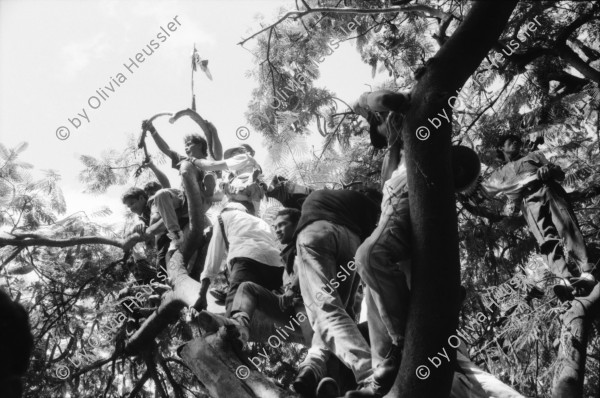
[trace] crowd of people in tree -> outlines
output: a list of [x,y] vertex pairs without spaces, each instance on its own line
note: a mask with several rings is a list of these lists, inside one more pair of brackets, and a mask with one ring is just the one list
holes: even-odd
[[[225,325],[232,340],[265,342],[272,333],[255,333],[250,329],[256,313],[267,314],[274,331],[301,314],[309,318],[295,332],[309,349],[293,383],[294,390],[305,397],[382,397],[392,388],[401,363],[411,286],[411,229],[407,175],[401,136],[402,113],[410,103],[410,95],[384,91],[363,94],[354,106],[354,112],[364,117],[370,125],[371,142],[377,148],[387,148],[381,175],[381,189],[311,190],[276,176],[268,187],[260,178],[262,170],[254,158],[254,150],[247,144],[223,152],[216,129],[192,110],[181,111],[172,120],[185,114],[198,123],[206,135],[193,134],[185,137],[185,156],[173,151],[157,132],[151,121],[143,122],[143,130],[149,132],[160,150],[170,158],[175,169],[187,160],[197,168],[203,211],[226,196],[228,200],[218,215],[216,224],[206,230],[208,245],[200,279],[201,289],[196,307],[203,324],[214,330]],[[453,147],[453,170],[457,192],[477,187],[489,199],[501,194],[508,198],[508,211],[513,214],[519,208],[557,280],[554,290],[561,301],[587,295],[597,282],[593,265],[587,262],[586,248],[574,214],[559,183],[566,174],[539,152],[521,153],[522,139],[514,134],[498,137],[497,152],[504,165],[481,184],[479,161],[475,153],[464,147]],[[171,254],[180,247],[189,227],[188,208],[185,190],[172,188],[164,174],[148,161],[158,180],[140,188],[130,188],[123,196],[123,203],[143,221],[123,243],[126,250],[153,236],[158,254],[157,267],[166,267]],[[522,397],[516,391],[475,366],[468,358],[463,344],[459,349],[451,397]],[[215,276],[223,270],[228,276],[228,286],[224,295],[225,315],[208,313],[206,295]],[[341,392],[337,381],[327,375],[327,362],[336,359],[352,371],[355,379],[354,388]],[[261,199],[266,195],[277,198],[285,207],[278,212],[272,226],[258,217]],[[358,288],[363,282],[367,324],[357,324]],[[280,253],[277,242],[285,246]]]
[[[315,190],[275,176],[268,187],[260,178],[263,171],[254,158],[255,151],[247,143],[223,152],[216,128],[190,109],[174,114],[170,122],[187,115],[200,126],[205,135],[193,134],[184,137],[185,156],[173,151],[155,129],[151,119],[142,123],[144,133],[149,132],[160,150],[168,157],[177,170],[185,160],[198,170],[196,183],[200,189],[207,247],[198,248],[203,270],[192,275],[201,282],[200,295],[195,306],[201,324],[210,332],[226,326],[228,338],[236,342],[264,341],[288,323],[288,332],[309,348],[293,383],[293,389],[304,397],[382,397],[390,391],[398,374],[402,356],[410,295],[411,275],[411,227],[406,166],[401,136],[402,113],[410,103],[410,95],[385,90],[362,95],[352,109],[369,123],[373,147],[387,149],[381,173],[381,190],[363,187],[356,190]],[[560,183],[565,177],[564,170],[548,161],[540,151],[523,152],[521,136],[510,134],[499,136],[496,147],[498,158],[504,164],[483,181],[479,178],[480,166],[476,153],[465,147],[452,147],[452,163],[455,189],[459,192],[480,192],[487,201],[501,195],[506,197],[505,215],[516,215],[520,210],[550,270],[556,278],[554,293],[563,302],[588,295],[597,283],[597,267],[588,261],[585,243],[574,212]],[[165,174],[147,157],[145,166],[152,170],[157,179],[141,188],[132,187],[122,195],[122,202],[143,221],[135,226],[123,242],[123,249],[127,251],[144,240],[155,247],[157,255],[156,272],[166,269],[173,253],[180,249],[189,229],[188,198],[184,188],[173,188]],[[20,396],[21,382],[33,344],[26,313],[0,290],[4,316],[3,340],[19,343],[0,347],[1,357],[18,360],[2,372],[1,384],[10,396]],[[450,397],[523,397],[519,393],[470,361],[462,342],[457,351],[457,364]],[[225,315],[207,312],[207,295],[211,282],[220,272],[226,272],[228,284],[224,292],[213,291],[225,308]],[[261,199],[266,196],[276,198],[285,207],[278,211],[272,226],[259,217]],[[343,364],[355,378],[340,385],[328,373],[331,360]],[[214,204],[225,199],[214,226],[205,213]],[[366,322],[358,323],[362,297],[366,303]],[[264,317],[262,324],[269,324],[270,330],[251,330],[258,323],[256,316]]]
[[[190,117],[203,129],[204,135],[194,134],[185,137],[185,156],[173,151],[155,129],[151,120],[143,121],[143,133],[149,132],[160,150],[171,159],[172,167],[179,169],[185,160],[198,169],[196,181],[200,189],[207,247],[197,248],[202,261],[202,271],[194,275],[202,285],[196,306],[201,324],[210,332],[225,326],[229,340],[238,342],[265,341],[279,329],[288,324],[289,333],[309,348],[293,383],[293,389],[304,397],[382,397],[391,390],[401,364],[411,287],[411,226],[407,174],[401,135],[402,113],[410,103],[410,95],[384,91],[363,94],[354,106],[354,112],[364,117],[370,125],[371,143],[377,148],[387,148],[381,175],[381,189],[366,188],[316,191],[276,176],[268,187],[261,179],[262,169],[254,158],[254,149],[246,144],[223,151],[216,128],[191,109],[176,113],[171,122],[184,115]],[[585,243],[565,191],[560,184],[566,174],[539,151],[522,152],[522,138],[512,134],[499,137],[496,147],[498,158],[505,164],[481,182],[479,157],[471,150],[464,147],[452,147],[452,163],[455,189],[459,192],[479,190],[488,201],[501,194],[508,198],[505,213],[513,216],[520,210],[550,270],[556,278],[554,293],[562,302],[588,295],[597,283],[597,268],[588,261]],[[184,188],[173,188],[164,173],[148,157],[145,166],[152,170],[157,179],[141,188],[133,187],[124,192],[122,202],[142,220],[123,241],[124,251],[143,241],[155,247],[157,255],[156,270],[167,269],[171,255],[181,248],[190,227],[188,199]],[[523,397],[519,393],[470,362],[463,342],[459,347],[451,397]],[[20,346],[0,346],[2,357],[14,357],[9,351],[14,349],[28,357],[33,345],[25,313],[0,290],[3,311],[12,316],[1,318],[4,324],[11,323],[12,328],[0,328],[1,333],[16,333],[25,339],[5,335],[2,341],[23,342]],[[225,315],[207,312],[207,294],[212,280],[221,272],[226,272],[228,284],[222,295]],[[20,376],[27,367],[25,357],[14,355],[16,363],[2,373],[2,384],[16,396],[20,395]],[[259,217],[261,199],[265,196],[276,198],[283,204],[271,225]],[[330,361],[338,361],[351,371],[355,381],[341,385],[328,373]],[[214,226],[205,214],[212,205],[225,199]],[[366,322],[358,323],[362,295],[366,304]],[[259,315],[271,330],[252,330]]]

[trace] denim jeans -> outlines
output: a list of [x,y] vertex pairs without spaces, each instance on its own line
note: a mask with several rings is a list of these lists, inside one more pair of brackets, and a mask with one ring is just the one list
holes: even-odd
[[376,366],[387,353],[391,344],[403,346],[409,304],[411,271],[410,246],[411,233],[408,196],[404,195],[393,197],[383,203],[382,214],[378,225],[374,232],[359,247],[356,254],[357,271],[368,288],[366,293],[367,313],[373,356],[373,365]]
[[313,347],[326,348],[333,353],[348,367],[352,370],[358,383],[362,382],[372,373],[370,347],[360,332],[356,324],[346,309],[353,306],[358,278],[352,260],[360,242],[359,237],[348,228],[323,220],[319,220],[308,225],[299,232],[297,239],[297,265],[302,295],[309,319],[314,332]]
[[160,189],[153,197],[154,201],[154,205],[152,209],[152,213],[158,212],[163,220],[165,226],[169,232],[172,232],[181,230],[175,208],[179,208],[183,205],[183,201],[179,194],[179,191],[172,189]]

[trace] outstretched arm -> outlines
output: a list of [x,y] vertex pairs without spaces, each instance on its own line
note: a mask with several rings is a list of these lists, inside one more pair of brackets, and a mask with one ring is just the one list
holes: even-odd
[[157,146],[162,152],[170,158],[174,158],[172,157],[177,154],[173,151],[172,151],[166,142],[162,138],[158,133],[153,125],[151,121],[144,121],[142,124],[142,128],[149,131]]
[[159,169],[156,166],[150,159],[145,165],[152,170],[159,182],[163,188],[169,188],[171,187],[170,182],[167,176]]
[[181,117],[186,116],[190,117],[194,122],[198,124],[203,131],[206,137],[210,156],[215,160],[221,160],[223,157],[223,152],[222,145],[219,138],[218,133],[214,125],[201,117],[198,113],[191,109],[185,109],[174,114],[170,119],[170,123],[173,123]]
[[245,154],[240,154],[231,158],[224,160],[213,161],[204,159],[190,158],[190,160],[194,166],[202,170],[207,171],[232,170],[235,171],[243,168],[249,165],[253,165],[256,163],[253,158]]

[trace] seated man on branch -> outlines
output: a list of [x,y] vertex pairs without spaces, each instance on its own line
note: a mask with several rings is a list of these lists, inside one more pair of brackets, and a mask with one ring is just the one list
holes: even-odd
[[[159,189],[153,196],[149,197],[147,192],[141,188],[133,187],[125,192],[122,197],[123,204],[132,212],[138,215],[143,224],[138,225],[133,229],[132,234],[127,237],[124,243],[124,250],[129,250],[137,243],[152,237],[156,238],[156,246],[158,258],[158,268],[162,267],[166,269],[167,259],[167,252],[174,249],[171,238],[166,234],[167,230],[165,219],[160,213],[160,206],[166,207],[173,210],[172,216],[169,212],[163,212],[167,217],[172,229],[172,223],[176,223],[176,229],[181,230],[187,226],[188,222],[187,208],[182,206],[181,191],[171,188]],[[149,188],[150,193],[157,188],[153,183]],[[168,202],[169,206],[164,205]]]
[[204,270],[201,275],[200,301],[197,309],[202,310],[206,309],[207,305],[206,295],[212,279],[216,277],[224,264],[229,270],[229,288],[225,302],[226,314],[229,318],[232,312],[232,308],[236,293],[243,282],[253,282],[269,290],[278,289],[282,284],[283,264],[279,256],[277,244],[270,227],[264,220],[248,214],[245,207],[239,203],[229,202],[218,216],[219,225],[215,227],[209,245]]
[[[276,332],[279,327],[288,337],[288,342],[299,342],[310,347],[307,355],[299,367],[298,375],[293,383],[294,390],[304,396],[313,396],[319,380],[323,378],[326,370],[325,361],[330,356],[320,347],[311,347],[313,332],[306,316],[306,310],[301,297],[298,275],[294,267],[296,252],[295,242],[293,238],[296,227],[300,218],[300,210],[285,208],[278,212],[274,222],[276,236],[280,243],[286,245],[280,255],[285,265],[284,280],[284,285],[277,290],[270,290],[254,282],[243,282],[239,287],[234,298],[231,310],[231,317],[228,318],[205,311],[200,313],[201,325],[211,331],[216,330],[219,326],[228,325],[234,326],[237,332],[233,337],[241,336],[242,341],[264,341],[265,337],[273,335],[277,336]],[[257,310],[261,316],[257,319]]]

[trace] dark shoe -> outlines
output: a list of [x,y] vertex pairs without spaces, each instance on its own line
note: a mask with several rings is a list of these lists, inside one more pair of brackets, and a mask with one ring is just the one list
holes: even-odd
[[324,377],[319,383],[316,390],[316,398],[338,398],[340,394],[339,388],[336,381],[332,378],[328,377]]
[[297,376],[293,382],[293,387],[294,391],[306,398],[314,398],[317,385],[317,377],[312,369],[308,367],[303,367],[299,372]]
[[374,380],[379,387],[383,395],[387,394],[393,385],[399,371],[402,355],[402,347],[393,344],[384,360],[375,368],[372,376]]
[[226,299],[227,295],[227,291],[224,289],[213,289],[208,292],[217,300],[220,300],[224,301]]
[[365,397],[380,398],[387,394],[391,389],[397,376],[400,366],[402,354],[402,347],[397,345],[393,345],[383,361],[374,369],[373,374],[360,384],[357,390],[349,391],[346,393],[345,398],[361,398]]
[[560,283],[553,287],[554,292],[561,302],[564,302],[572,300],[576,297],[588,296],[598,282],[592,274],[585,272],[578,277],[572,277],[568,279],[561,279]]
[[577,291],[573,294],[576,296],[587,296],[593,290],[595,286],[598,282],[592,274],[585,272],[578,277],[574,278],[570,278],[571,286]]
[[214,289],[209,291],[209,292],[215,299],[215,304],[222,306],[224,306],[227,295],[227,291],[223,289]]
[[575,290],[571,285],[565,284],[558,284],[553,287],[553,290],[555,294],[561,302],[565,302],[573,300],[575,296],[574,295]]
[[220,315],[212,313],[208,311],[203,311],[198,314],[198,320],[201,327],[205,330],[208,335],[218,331],[219,327],[226,326],[227,336],[232,340],[238,338],[244,343],[248,342],[249,336],[249,330],[247,326],[242,324],[236,320]]

